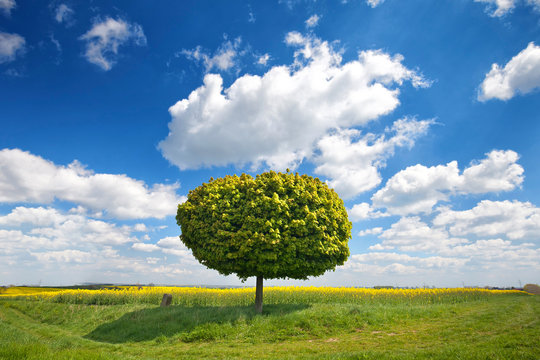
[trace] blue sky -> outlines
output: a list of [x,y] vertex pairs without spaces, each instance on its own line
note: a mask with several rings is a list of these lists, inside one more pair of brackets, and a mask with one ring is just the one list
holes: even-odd
[[176,207],[192,189],[214,176],[290,169],[324,179],[344,199],[353,227],[350,259],[335,271],[307,281],[267,280],[268,284],[351,286],[395,285],[402,286],[453,286],[472,285],[517,286],[540,279],[540,174],[539,170],[540,4],[537,0],[391,0],[223,2],[207,1],[93,1],[84,4],[74,1],[31,2],[0,0],[0,284],[62,285],[86,282],[181,284],[241,284],[235,276],[225,277],[200,265],[178,239],[180,230],[175,221]]

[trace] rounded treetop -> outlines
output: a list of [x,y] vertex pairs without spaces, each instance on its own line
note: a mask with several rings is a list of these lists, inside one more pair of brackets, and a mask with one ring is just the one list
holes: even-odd
[[305,279],[309,276],[318,276],[344,263],[349,256],[348,241],[351,236],[351,225],[343,202],[334,191],[318,179],[303,175],[270,171],[259,175],[255,178],[245,174],[213,179],[189,192],[187,201],[179,205],[176,220],[182,231],[181,239],[200,263],[225,275],[236,273],[242,280],[251,277]]

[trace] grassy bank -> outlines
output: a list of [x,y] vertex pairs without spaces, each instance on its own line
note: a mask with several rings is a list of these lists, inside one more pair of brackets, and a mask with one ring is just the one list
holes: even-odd
[[456,301],[442,295],[438,301],[403,296],[401,302],[392,297],[360,301],[352,297],[347,301],[318,301],[311,293],[311,300],[302,297],[276,304],[266,304],[263,316],[256,316],[251,305],[220,303],[216,299],[216,305],[193,305],[179,304],[166,308],[142,302],[112,305],[99,305],[56,300],[52,297],[33,299],[2,297],[0,301],[0,358],[5,359],[179,359],[219,358],[243,359],[250,358],[273,359],[381,359],[455,358],[464,359],[536,359],[540,357],[540,297],[518,293],[493,293]]

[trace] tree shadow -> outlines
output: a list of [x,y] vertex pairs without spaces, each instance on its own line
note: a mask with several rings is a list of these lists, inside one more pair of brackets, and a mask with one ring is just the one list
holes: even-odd
[[257,315],[253,306],[225,306],[221,307],[203,306],[188,307],[182,306],[159,307],[139,310],[127,313],[116,320],[99,326],[83,337],[91,340],[110,343],[121,343],[146,341],[165,336],[169,337],[180,334],[188,334],[192,331],[197,329],[223,326],[228,324],[230,328],[239,322],[249,322],[257,316],[278,316],[306,309],[310,305],[300,304],[281,304],[277,305],[265,305],[262,315]]

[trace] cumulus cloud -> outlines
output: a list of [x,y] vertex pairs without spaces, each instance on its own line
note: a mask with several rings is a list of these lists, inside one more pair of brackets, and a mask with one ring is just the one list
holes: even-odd
[[178,237],[167,237],[159,240],[157,244],[143,243],[136,243],[131,247],[137,250],[146,252],[161,251],[164,253],[174,255],[183,258],[183,262],[192,263],[196,263],[196,262],[192,255],[190,250],[182,243]]
[[16,3],[15,0],[0,0],[0,12],[3,12],[5,16],[10,16],[12,10],[16,7]]
[[2,32],[0,32],[0,64],[13,61],[18,56],[25,52],[25,39],[21,36],[17,34],[13,34]]
[[335,189],[341,197],[348,199],[373,188],[382,181],[378,169],[385,166],[385,160],[393,154],[396,147],[413,147],[416,138],[426,133],[429,127],[433,122],[429,120],[418,121],[406,118],[394,122],[393,126],[385,131],[388,134],[394,134],[387,138],[383,135],[379,136],[369,133],[363,136],[360,131],[353,129],[340,130],[325,136],[317,142],[317,149],[321,152],[313,159],[317,166],[314,171],[329,178],[329,186]]
[[185,248],[184,244],[181,241],[179,237],[167,237],[159,240],[157,244],[162,248],[179,248],[177,249]]
[[442,200],[447,200],[448,196],[447,189],[453,189],[454,184],[458,182],[459,176],[456,161],[446,164],[428,168],[422,165],[417,165],[409,167],[399,172],[387,181],[386,185],[372,196],[372,202],[375,207],[385,207],[389,213],[403,215],[411,213],[431,212],[433,206],[438,202]]
[[39,207],[35,208],[21,206],[13,209],[9,214],[0,216],[0,246],[1,252],[10,253],[31,250],[54,250],[77,247],[85,249],[96,249],[104,246],[125,244],[137,241],[131,234],[131,229],[126,226],[119,227],[115,224],[90,218],[79,214],[65,214],[56,209]]
[[141,223],[139,223],[134,226],[133,225],[133,230],[139,232],[144,232],[148,231],[148,229],[145,224]]
[[506,286],[513,283],[517,283],[517,279],[530,278],[532,282],[539,274],[538,270],[540,266],[540,248],[534,248],[532,244],[513,244],[509,241],[500,239],[492,239],[488,240],[479,240],[470,244],[457,245],[442,251],[440,255],[430,256],[412,256],[407,254],[392,252],[371,251],[366,253],[352,255],[341,271],[348,271],[365,274],[371,277],[376,277],[393,280],[393,276],[407,276],[402,281],[420,284],[427,279],[431,278],[439,284],[445,282],[451,286],[456,286],[464,280],[475,285],[484,285],[488,284]]
[[311,156],[316,142],[333,129],[364,125],[380,116],[391,112],[398,104],[399,86],[409,80],[416,88],[429,85],[420,75],[404,66],[402,55],[391,56],[381,51],[361,51],[357,60],[342,64],[341,54],[325,41],[293,32],[286,35],[286,44],[297,48],[294,64],[287,66],[274,66],[262,76],[242,75],[228,88],[224,89],[222,76],[215,74],[207,74],[201,87],[193,91],[188,98],[179,101],[169,109],[172,119],[169,125],[169,135],[158,145],[164,157],[181,169],[193,169],[202,167],[252,164],[255,168],[264,165],[276,169],[294,168],[305,158]]
[[162,184],[154,184],[151,188],[142,181],[133,179],[125,175],[107,174],[96,174],[86,169],[76,160],[67,166],[60,166],[33,154],[16,149],[2,149],[0,153],[0,203],[15,203],[19,202],[42,203],[51,203],[56,199],[75,203],[96,211],[105,211],[107,215],[122,219],[155,217],[160,218],[175,214],[178,203],[185,201],[185,197],[181,197],[176,194],[179,184],[166,185]]
[[39,207],[35,208],[30,208],[21,206],[15,208],[8,214],[0,217],[0,225],[12,227],[15,226],[20,226],[24,224],[32,225],[34,227],[44,227],[56,225],[64,222],[67,218],[55,209]]
[[[189,274],[195,271],[204,278],[212,272],[198,263],[177,237],[163,238],[156,244],[145,244],[132,235],[136,226],[120,225],[95,219],[76,212],[64,212],[56,209],[39,207],[34,208],[24,207],[17,207],[9,213],[0,216],[0,267],[0,273],[9,268],[9,274],[17,273],[15,278],[23,282],[35,281],[36,272],[52,279],[47,282],[54,284],[71,284],[89,280],[99,282],[110,281],[114,282],[123,281],[132,282],[145,277],[149,283],[162,278],[182,274]],[[161,258],[153,257],[126,257],[120,253],[129,248],[141,251],[145,254],[154,251],[160,251],[164,254],[173,255],[172,264],[167,261],[167,255]]]
[[373,206],[377,208],[386,208],[389,213],[403,215],[421,213],[430,213],[435,205],[441,201],[447,201],[451,195],[460,194],[476,194],[492,192],[510,191],[521,185],[523,181],[523,168],[516,163],[519,158],[518,154],[510,150],[506,151],[492,150],[486,158],[477,163],[473,163],[460,174],[457,162],[453,161],[447,164],[430,167],[419,165],[409,167],[399,172],[387,181],[386,185],[372,196]]
[[358,236],[362,236],[373,235],[381,234],[383,232],[383,228],[381,227],[370,228],[372,229],[361,230],[358,234]]
[[374,274],[395,274],[404,275],[420,273],[427,270],[438,269],[450,270],[461,267],[467,263],[467,259],[452,257],[442,257],[438,256],[424,257],[411,256],[406,254],[382,252],[368,252],[370,253],[352,255],[344,267],[353,271]]
[[465,193],[471,193],[475,194],[491,192],[510,191],[521,185],[523,181],[523,174],[524,170],[517,162],[520,156],[515,152],[510,150],[506,151],[498,151],[494,150],[487,154],[487,157],[479,162],[473,162],[469,167],[464,170],[461,178],[462,182],[458,187],[458,191]]
[[540,266],[540,248],[535,247],[538,245],[529,243],[515,244],[510,241],[497,238],[498,239],[479,240],[471,244],[457,246],[446,250],[445,253],[448,256],[455,256],[469,259],[469,269],[474,271],[480,269],[494,272],[502,275],[508,272],[522,271],[521,276],[525,274],[529,274],[533,277],[537,277]]
[[[540,236],[540,209],[528,202],[510,201],[495,201],[483,200],[470,210],[456,211],[446,207],[439,207],[437,216],[430,222],[422,220],[419,216],[403,217],[386,229],[376,228],[364,230],[359,235],[377,235],[381,242],[369,247],[370,252],[352,255],[350,262],[346,264],[353,272],[378,272],[378,274],[411,274],[427,276],[432,270],[439,269],[448,274],[453,272],[457,274],[494,274],[508,276],[526,276],[534,278],[540,268],[540,251],[537,240]],[[400,252],[383,252],[397,248]],[[487,281],[485,277],[478,277],[482,281]],[[414,252],[415,256],[407,255]],[[493,277],[492,281],[500,280]]]
[[240,36],[233,41],[227,40],[221,45],[213,55],[211,55],[206,52],[199,46],[192,50],[183,50],[179,53],[190,59],[194,60],[203,64],[207,73],[213,70],[226,71],[238,66],[237,61],[238,55],[243,52],[240,49],[242,41]]
[[65,23],[69,24],[71,22],[74,12],[69,6],[63,3],[56,7],[54,16],[55,20],[59,23]]
[[306,27],[309,28],[313,28],[317,26],[320,19],[320,17],[316,14],[314,14],[305,21]]
[[364,220],[377,218],[382,217],[389,216],[389,214],[383,213],[379,211],[375,211],[370,205],[369,203],[364,202],[362,203],[356,204],[350,209],[348,209],[348,216],[350,220],[354,222]]
[[144,243],[134,243],[132,246],[133,249],[146,252],[151,252],[156,251],[160,249],[161,248],[154,244]]
[[56,251],[31,253],[31,255],[37,258],[39,262],[70,263],[90,263],[95,261],[95,256],[89,252],[67,249],[69,250]]
[[78,38],[86,42],[86,50],[84,56],[89,62],[94,64],[106,71],[110,70],[115,63],[118,55],[118,51],[119,47],[127,44],[132,43],[138,46],[145,46],[147,41],[141,26],[135,23],[129,23],[121,19],[113,19],[108,17],[104,20],[95,22],[90,30]]
[[438,252],[449,247],[468,242],[468,240],[463,238],[454,238],[450,237],[445,229],[431,227],[427,224],[423,222],[420,218],[416,217],[403,217],[396,223],[392,224],[390,229],[383,231],[379,237],[383,239],[382,246],[395,247],[406,252]]
[[[0,216],[0,273],[9,273],[14,281],[26,283],[35,281],[36,274],[49,278],[48,283],[54,285],[79,283],[84,281],[107,282],[116,282],[120,281],[133,282],[143,279],[148,282],[163,281],[162,278],[197,272],[197,276],[202,279],[214,273],[198,263],[187,248],[181,243],[178,237],[168,237],[160,239],[156,244],[143,243],[132,234],[143,228],[141,223],[134,225],[121,225],[92,218],[77,209],[67,212],[52,208],[19,206]],[[167,256],[157,257],[128,257],[121,254],[128,249],[141,251],[145,256],[152,252],[160,252]],[[190,282],[189,277],[179,281]],[[175,277],[176,283],[180,279]]]
[[540,236],[540,209],[528,202],[510,201],[495,201],[483,200],[470,210],[456,211],[446,208],[439,209],[439,214],[434,218],[433,223],[437,226],[443,226],[448,227],[450,233],[457,236],[461,236],[473,234],[480,237],[501,236],[501,235],[513,240],[520,239],[538,239]]
[[57,248],[61,245],[64,245],[42,236],[30,235],[24,233],[18,229],[10,229],[0,228],[0,253],[7,255],[11,255],[23,251],[34,248],[47,248],[52,249]]
[[540,87],[540,47],[531,42],[527,47],[515,56],[503,67],[497,64],[493,64],[491,69],[480,86],[478,97],[479,101],[485,101],[496,98],[502,100],[509,100],[517,94],[527,94]]

